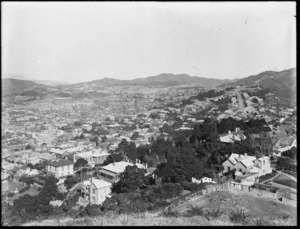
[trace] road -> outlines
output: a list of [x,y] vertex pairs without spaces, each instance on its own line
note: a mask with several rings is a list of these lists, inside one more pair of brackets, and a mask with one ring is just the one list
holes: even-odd
[[239,109],[240,111],[244,111],[245,108],[242,97],[239,91],[236,91],[238,103],[239,105]]

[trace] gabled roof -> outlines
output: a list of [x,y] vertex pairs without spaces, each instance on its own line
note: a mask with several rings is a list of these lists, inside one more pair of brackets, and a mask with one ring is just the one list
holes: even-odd
[[99,189],[105,187],[112,186],[112,183],[102,180],[93,178],[92,180],[91,178],[91,184],[94,184],[98,190]]

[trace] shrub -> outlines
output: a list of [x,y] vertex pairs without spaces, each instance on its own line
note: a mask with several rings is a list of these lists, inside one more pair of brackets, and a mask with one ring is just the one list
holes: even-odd
[[175,210],[172,210],[168,208],[166,211],[163,211],[162,215],[166,217],[177,217],[181,214],[177,211]]
[[180,185],[171,183],[167,183],[162,185],[163,190],[162,197],[165,199],[167,199],[175,197],[181,194],[183,190],[183,189]]
[[249,215],[246,215],[244,211],[245,210],[240,209],[235,212],[233,209],[232,211],[229,215],[229,217],[232,222],[241,223],[246,223],[247,221],[247,217],[248,219]]
[[185,215],[186,217],[199,216],[203,216],[204,214],[204,212],[203,207],[196,206],[192,206],[192,204],[187,211]]
[[270,222],[269,221],[265,219],[260,218],[255,220],[252,219],[253,222],[255,226],[269,226],[270,224]]
[[206,218],[207,217],[216,218],[222,215],[223,212],[218,208],[216,209],[214,209],[210,211],[208,209],[205,213]]
[[196,191],[198,187],[198,184],[186,181],[182,181],[181,183],[180,181],[180,185],[186,190],[192,191]]

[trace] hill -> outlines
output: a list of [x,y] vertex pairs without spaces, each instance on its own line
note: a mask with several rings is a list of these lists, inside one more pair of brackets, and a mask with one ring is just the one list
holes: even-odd
[[294,104],[296,103],[296,68],[292,68],[290,69],[276,72],[274,71],[267,71],[241,79],[237,81],[224,84],[217,86],[220,88],[224,88],[240,86],[245,86],[249,87],[254,86],[259,86],[262,88],[267,89],[272,93],[279,97],[281,103],[285,103]]
[[209,78],[200,77],[194,76],[190,76],[186,74],[178,74],[165,73],[154,76],[150,76],[145,78],[141,78],[130,80],[120,80],[112,78],[105,78],[84,83],[79,83],[75,85],[84,84],[95,84],[103,86],[131,86],[138,85],[152,87],[168,87],[182,85],[200,85],[208,87],[214,87],[218,85],[230,82],[235,82],[236,80],[231,80],[225,79],[225,80]]
[[35,87],[39,87],[40,85],[32,81],[26,80],[15,79],[9,78],[5,78],[7,79],[2,79],[2,95],[4,96],[6,95],[19,94],[25,91],[34,89]]

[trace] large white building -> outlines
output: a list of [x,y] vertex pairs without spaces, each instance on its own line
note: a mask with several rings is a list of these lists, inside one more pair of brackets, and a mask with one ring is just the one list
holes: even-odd
[[103,203],[107,197],[110,197],[112,183],[102,180],[94,178],[89,179],[91,180],[85,181],[84,180],[81,190],[81,197],[86,201],[92,204],[96,204],[98,205]]
[[51,173],[55,175],[55,177],[59,178],[68,176],[69,175],[73,175],[74,173],[73,162],[69,160],[58,160],[56,161],[51,162],[47,165],[47,169],[48,173]]
[[268,156],[260,157],[262,158],[257,158],[254,156],[248,156],[247,154],[241,155],[243,154],[238,154],[232,153],[228,159],[222,163],[222,164],[224,168],[223,173],[225,173],[231,170],[236,169],[236,175],[242,175],[248,173],[257,173],[259,177],[272,172],[272,170],[270,160]]

